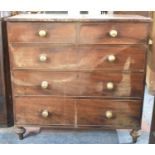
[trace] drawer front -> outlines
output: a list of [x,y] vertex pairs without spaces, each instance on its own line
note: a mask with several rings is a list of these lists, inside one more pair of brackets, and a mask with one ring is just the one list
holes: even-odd
[[108,100],[90,99],[83,99],[77,101],[77,124],[80,126],[89,126],[94,125],[99,126],[103,125],[104,126],[111,126],[119,128],[137,127],[140,126],[141,115],[142,105],[142,101],[138,100],[126,100],[128,101],[120,100],[121,101],[113,100]]
[[12,80],[14,91],[14,95],[54,95],[77,96],[90,96],[111,97],[142,97],[143,95],[144,77],[143,73],[120,73],[98,72],[61,72],[39,71],[25,71],[20,70],[12,72]]
[[76,81],[77,75],[75,72],[59,72],[41,71],[24,71],[20,70],[22,71],[16,71],[12,72],[12,79],[13,89],[14,95],[58,95],[63,96],[69,92],[75,92],[76,85]]
[[67,99],[63,98],[62,99],[46,97],[16,97],[14,100],[15,106],[15,121],[18,126],[18,124],[39,125],[74,125],[74,121],[75,109],[74,111],[75,104],[75,100],[71,99]]
[[79,54],[78,60],[79,64],[78,65],[80,69],[84,69],[101,70],[144,70],[145,62],[145,57],[146,47],[142,45],[143,46],[133,46],[129,45],[123,46],[120,45],[116,46],[115,45],[109,46],[103,45],[105,46],[99,46],[93,45],[95,46],[87,46],[81,47],[80,46],[78,56]]
[[79,73],[79,86],[80,96],[93,96],[112,97],[141,97],[143,96],[144,78],[144,74],[138,73],[126,73],[108,72],[100,72],[82,73],[83,72]]
[[73,23],[56,23],[44,22],[46,23],[38,22],[13,22],[9,23],[8,21],[7,25],[8,37],[8,41],[11,42],[41,42],[60,43],[74,43],[76,38],[76,25]]
[[55,46],[40,44],[39,45],[33,44],[19,44],[10,44],[9,46],[11,63],[13,68],[33,68],[37,69],[39,68],[55,70],[144,70],[145,62],[145,55],[146,47],[144,46],[94,46],[84,46],[77,48],[73,46]]
[[39,68],[55,70],[73,70],[77,69],[77,62],[78,58],[76,48],[73,46],[54,46],[42,44],[11,44],[9,45],[10,53],[10,58],[12,66],[12,68],[33,68],[37,69]]
[[148,33],[148,28],[149,24],[147,23],[126,23],[122,22],[118,23],[109,22],[105,23],[100,23],[102,24],[96,23],[97,24],[91,23],[81,24],[80,31],[80,38],[79,36],[80,43],[85,44],[137,44],[142,43],[147,41]]

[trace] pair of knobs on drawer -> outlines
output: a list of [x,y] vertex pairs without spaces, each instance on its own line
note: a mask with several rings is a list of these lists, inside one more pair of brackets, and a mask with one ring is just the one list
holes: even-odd
[[[113,90],[114,88],[114,83],[113,82],[109,82],[106,84],[106,88],[109,90]],[[41,86],[43,89],[47,89],[49,85],[47,81],[43,81],[41,82]]]
[[[113,90],[114,88],[114,83],[113,82],[109,82],[106,84],[106,88],[109,90]],[[46,89],[47,89],[49,85],[47,81],[42,81],[41,84],[41,88]]]
[[[41,54],[39,57],[40,62],[46,62],[47,60],[47,55],[45,54]],[[116,60],[116,56],[112,54],[108,56],[107,60],[110,62],[114,62]]]
[[[107,119],[109,119],[113,118],[113,114],[112,111],[108,110],[110,111],[106,111],[105,115]],[[41,114],[43,118],[47,118],[49,115],[49,114],[48,110],[43,110]]]
[[[45,54],[41,54],[39,57],[40,62],[46,62],[47,60],[47,55]],[[116,56],[114,55],[109,55],[107,59],[108,59],[109,62],[114,62],[116,60]]]
[[[38,33],[39,36],[42,37],[46,37],[47,35],[47,31],[45,30],[40,30]],[[109,33],[110,36],[113,37],[113,38],[118,36],[118,34],[117,30],[111,30]]]

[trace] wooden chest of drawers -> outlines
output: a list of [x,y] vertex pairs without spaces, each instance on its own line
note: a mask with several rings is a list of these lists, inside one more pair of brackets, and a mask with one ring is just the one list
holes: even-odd
[[43,127],[47,126],[63,128],[98,128],[119,129],[117,128],[133,129],[132,134],[134,142],[137,139],[136,130],[140,129],[141,123],[141,118],[145,80],[145,66],[150,19],[142,16],[122,16],[118,15],[110,16],[102,16],[98,18],[68,18],[70,17],[57,18],[50,15],[19,15],[7,19],[7,25],[8,43],[10,59],[14,112],[15,123],[19,137],[22,139],[25,131],[24,126],[34,125]]

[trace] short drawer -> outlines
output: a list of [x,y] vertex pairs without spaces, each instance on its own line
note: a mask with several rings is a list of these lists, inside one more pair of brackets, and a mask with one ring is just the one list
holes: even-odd
[[12,72],[12,77],[13,91],[14,95],[49,95],[72,96],[89,96],[112,97],[136,97],[140,98],[143,96],[144,82],[144,74],[142,73],[136,73],[102,72],[97,71],[87,72],[59,72],[41,71],[21,70],[17,70]]
[[144,71],[145,65],[145,60],[146,46],[140,45],[142,46],[126,45],[125,46],[119,45],[110,45],[112,46],[104,45],[93,45],[91,46],[83,46],[79,47],[78,58],[78,63],[79,69],[83,69],[100,70],[119,70],[124,71],[122,70],[134,71],[136,70],[137,71],[139,70]]
[[149,23],[138,23],[122,22],[116,23],[118,22],[112,23],[114,22],[107,22],[103,23],[85,23],[81,24],[80,29],[80,34],[79,39],[80,43],[85,44],[139,44],[143,43],[147,41],[148,33],[148,29]]
[[42,69],[61,70],[132,70],[139,70],[144,71],[146,46],[134,46],[130,45],[122,46],[123,45],[115,46],[98,45],[86,46],[81,46],[77,48],[74,46],[59,46],[39,44],[11,44],[9,45],[10,57],[12,68],[33,68],[37,69],[42,68]]
[[41,22],[8,22],[7,25],[8,37],[8,41],[11,42],[40,42],[61,43],[74,43],[76,38],[76,27],[74,23],[59,23]]
[[142,101],[140,100],[109,100],[91,99],[82,99],[77,101],[77,122],[78,126],[105,126],[109,127],[110,126],[120,128],[125,128],[140,127],[141,114],[142,108]]
[[75,104],[75,100],[71,99],[60,98],[42,97],[16,97],[14,100],[15,120],[15,122],[18,126],[18,124],[22,125],[21,124],[27,125],[25,124],[32,125],[74,125],[75,109],[74,111]]
[[136,97],[141,98],[143,97],[144,87],[144,74],[142,73],[125,73],[110,71],[112,72],[105,72],[95,71],[93,72],[80,72],[78,75],[78,83],[77,87],[80,93],[80,96],[91,96],[110,97]]
[[46,44],[9,44],[10,58],[12,68],[28,68],[32,69],[33,68],[37,69],[42,68],[42,69],[59,70],[77,70],[78,65],[77,64],[78,57],[77,52],[77,48],[76,50],[75,46],[65,46],[57,45],[57,46]]
[[79,93],[77,92],[75,92],[76,85],[77,75],[75,72],[60,72],[42,71],[24,70],[20,70],[12,72],[11,80],[12,78],[13,91],[14,95],[54,95],[63,96],[68,92],[70,92],[70,94],[74,94],[74,92],[77,94]]

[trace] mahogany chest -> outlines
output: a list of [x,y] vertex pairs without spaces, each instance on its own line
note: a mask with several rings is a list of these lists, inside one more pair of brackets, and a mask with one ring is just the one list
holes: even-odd
[[7,18],[7,31],[9,55],[10,59],[11,79],[13,97],[14,117],[15,125],[17,128],[16,132],[22,140],[26,126],[32,126],[66,128],[86,128],[121,129],[133,129],[131,133],[134,142],[137,138],[137,131],[141,126],[141,118],[143,103],[145,80],[145,76],[146,54],[147,54],[149,29],[151,19],[147,17],[132,15],[120,15],[92,17],[74,18],[68,16],[36,15],[18,15],[13,17]]

